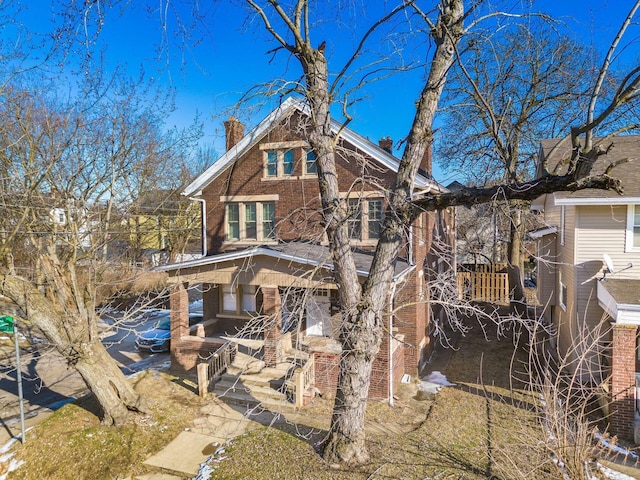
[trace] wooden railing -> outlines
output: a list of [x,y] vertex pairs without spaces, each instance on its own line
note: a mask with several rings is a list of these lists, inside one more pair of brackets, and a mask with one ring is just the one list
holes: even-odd
[[457,272],[457,289],[459,299],[471,301],[482,301],[494,303],[509,303],[509,285],[507,273],[462,272]]
[[304,393],[315,383],[315,365],[314,356],[310,355],[306,363],[301,367],[295,370],[289,384],[293,387],[293,392],[292,392],[296,408],[300,408],[304,406]]
[[197,369],[199,393],[204,398],[212,385],[224,374],[235,358],[237,351],[237,344],[234,342],[226,342],[204,362],[198,364]]

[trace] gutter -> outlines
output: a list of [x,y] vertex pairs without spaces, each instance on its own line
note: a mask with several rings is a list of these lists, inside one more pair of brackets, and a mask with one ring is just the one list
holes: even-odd
[[393,328],[393,306],[396,288],[396,283],[394,280],[391,287],[391,291],[389,299],[389,406],[394,407],[394,396],[393,373]]

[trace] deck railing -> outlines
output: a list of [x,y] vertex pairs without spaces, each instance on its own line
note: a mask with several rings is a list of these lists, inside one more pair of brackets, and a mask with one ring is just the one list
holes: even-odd
[[509,303],[509,292],[508,273],[463,272],[457,272],[458,297],[462,300],[481,301],[496,303]]

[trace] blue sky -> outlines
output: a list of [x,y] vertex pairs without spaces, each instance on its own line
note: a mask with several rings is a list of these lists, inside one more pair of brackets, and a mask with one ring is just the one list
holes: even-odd
[[[165,0],[131,2],[123,12],[113,8],[107,17],[99,40],[106,48],[106,68],[125,63],[132,75],[137,75],[142,66],[148,76],[176,90],[176,111],[170,118],[171,125],[186,126],[198,111],[205,122],[203,143],[212,144],[219,155],[224,150],[224,134],[222,123],[242,94],[258,83],[285,75],[294,80],[299,73],[297,64],[281,53],[275,56],[266,52],[275,47],[256,20],[247,19],[247,11],[226,1],[200,2],[202,9],[206,9],[204,21],[198,24],[198,34],[183,46],[180,42],[175,12],[158,7],[167,5]],[[353,109],[350,127],[375,142],[383,136],[390,136],[396,141],[407,134],[423,77],[424,69],[391,77],[368,88],[365,99]],[[530,8],[550,14],[565,21],[569,29],[581,38],[601,49],[606,47],[633,2],[621,0],[586,0],[582,1],[538,0]],[[353,0],[345,24],[337,24],[334,17],[319,25],[315,44],[327,40],[327,58],[336,65],[343,58],[343,53],[354,46],[360,29],[372,22],[386,7],[387,2],[368,2],[364,0]],[[19,19],[30,31],[49,32],[56,18],[57,4],[43,0],[33,0],[25,3]],[[269,110],[264,108],[235,112],[249,127],[258,122]],[[176,5],[178,15],[188,21],[191,17],[187,6],[194,2],[174,0],[169,6]],[[528,8],[530,2],[523,0],[505,0],[507,6]],[[450,180],[436,167],[435,178],[445,184]],[[162,18],[167,18],[166,35],[162,28]],[[418,49],[408,49],[408,57],[418,53]],[[83,25],[79,23],[77,33],[83,35]],[[153,3],[153,8],[144,8],[143,3]],[[637,57],[636,51],[629,51],[630,56]]]

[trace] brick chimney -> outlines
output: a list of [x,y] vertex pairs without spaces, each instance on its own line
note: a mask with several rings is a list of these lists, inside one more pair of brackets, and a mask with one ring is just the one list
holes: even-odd
[[244,130],[245,126],[235,117],[231,116],[228,120],[224,122],[226,141],[226,150],[228,151],[240,141],[244,136]]
[[387,136],[388,137],[384,137],[379,140],[379,144],[380,148],[381,148],[389,153],[392,153],[393,143],[391,137]]

